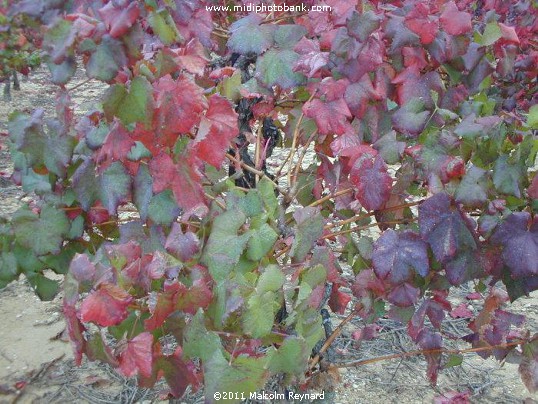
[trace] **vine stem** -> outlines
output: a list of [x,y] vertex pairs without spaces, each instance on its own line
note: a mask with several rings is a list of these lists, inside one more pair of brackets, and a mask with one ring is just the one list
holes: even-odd
[[336,198],[336,197],[344,195],[353,191],[353,188],[349,188],[329,194],[324,197],[321,198],[308,205],[308,207],[314,207],[319,205],[323,203],[332,198]]
[[[301,109],[301,113],[298,119],[295,127],[292,138],[292,143],[289,155],[287,160],[289,160],[288,175],[288,182],[290,189],[293,189],[292,178],[291,174],[292,170],[293,158],[295,154],[297,146],[298,136],[299,138],[300,127],[304,118],[304,113]],[[311,101],[314,97],[317,91],[314,91],[307,101],[307,103]],[[284,165],[286,163],[283,163],[283,167]]]
[[402,208],[415,206],[423,202],[423,200],[419,200],[421,201],[416,201],[403,204],[382,209],[375,211],[369,212],[364,214],[356,215],[350,218],[341,221],[328,224],[323,228],[330,229],[338,226],[342,226],[346,224],[353,223],[359,220],[375,215],[376,212],[386,212],[394,210],[397,210]]
[[89,78],[85,80],[70,88],[65,89],[68,91],[72,91],[86,84],[92,80],[92,78]]
[[338,336],[342,333],[344,325],[351,321],[354,317],[362,308],[362,304],[358,304],[346,318],[340,322],[336,328],[332,333],[326,340],[322,346],[319,351],[309,362],[309,369],[313,369],[319,361],[321,356],[330,346]]
[[281,194],[287,197],[289,195],[279,187],[278,186],[272,179],[265,174],[265,172],[258,170],[239,160],[233,156],[228,153],[226,153],[226,157],[230,160],[238,164],[244,169],[253,173],[261,178],[262,177],[266,177],[274,186]]
[[402,219],[404,220],[385,221],[377,222],[362,226],[357,226],[352,228],[331,233],[322,236],[322,240],[323,239],[331,238],[340,235],[351,233],[357,231],[364,230],[368,228],[377,226],[380,224],[404,224],[409,223],[414,221],[416,219]]
[[[295,168],[293,176],[292,175],[291,179],[294,185],[297,181],[297,178],[302,167],[302,163],[305,156],[308,150],[308,148],[314,137],[317,133],[317,130],[314,130],[307,140],[304,146],[303,150],[302,150]],[[299,190],[296,190],[295,194],[294,196],[298,194]],[[292,185],[290,182],[290,187],[292,187]]]
[[[288,184],[290,184],[291,171],[291,166],[296,146],[298,135],[300,130],[300,126],[305,116],[302,110],[297,122],[294,131],[292,135],[292,145],[290,149],[290,152],[274,175],[276,178],[280,178],[282,171],[286,165],[289,160],[290,162],[288,173]],[[307,101],[308,102],[312,100],[316,93],[316,90],[314,92]]]
[[336,363],[333,365],[338,368],[342,368],[360,366],[374,363],[387,360],[410,357],[413,356],[435,354],[457,354],[477,352],[487,351],[512,347],[520,345],[529,342],[526,340],[519,340],[508,343],[483,347],[460,349],[447,349],[443,348],[424,350],[418,350],[383,356],[374,358],[358,360],[350,362]]

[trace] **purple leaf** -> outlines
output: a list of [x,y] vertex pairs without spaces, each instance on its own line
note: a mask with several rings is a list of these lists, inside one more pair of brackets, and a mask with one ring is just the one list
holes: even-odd
[[382,208],[384,204],[388,201],[392,187],[392,178],[388,173],[387,166],[379,154],[374,160],[367,158],[358,158],[352,168],[350,174],[350,180],[357,188],[356,193],[356,197],[363,207],[368,210],[376,210]]
[[177,223],[173,223],[171,231],[167,238],[165,247],[168,252],[184,262],[189,261],[193,256],[199,252],[200,248],[200,242],[196,234],[189,231],[183,233],[181,229],[181,225]]
[[427,250],[427,244],[421,239],[419,235],[411,231],[406,231],[399,233],[391,229],[383,233],[379,239],[375,242],[372,258],[375,273],[379,278],[388,280],[391,284],[398,284],[412,280],[415,272],[424,278],[429,272],[429,262]]
[[456,256],[457,252],[466,247],[476,249],[476,243],[471,230],[462,212],[452,204],[449,196],[443,192],[430,197],[419,206],[419,226],[421,235],[430,245],[437,260],[441,262],[445,262]]
[[510,215],[501,223],[491,239],[492,242],[503,247],[502,257],[505,263],[508,267],[513,278],[519,278],[538,275],[538,217],[535,217],[533,221],[529,212],[517,212]]

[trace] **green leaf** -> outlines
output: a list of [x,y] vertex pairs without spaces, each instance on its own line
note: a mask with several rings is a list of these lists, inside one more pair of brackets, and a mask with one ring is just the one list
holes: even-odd
[[269,24],[260,25],[257,20],[251,16],[248,16],[237,21],[230,27],[231,35],[227,46],[234,52],[243,54],[252,53],[260,54],[269,48],[273,45],[273,32],[275,28],[273,25]]
[[41,274],[37,273],[27,273],[26,275],[29,282],[40,299],[44,301],[49,301],[54,299],[58,292],[59,288],[59,282],[47,278]]
[[33,251],[37,255],[43,255],[49,253],[58,254],[60,251],[62,243],[70,228],[70,223],[63,211],[54,207],[46,204],[41,210],[39,216],[30,211],[28,207],[24,207],[18,210],[13,216],[12,221],[16,239],[21,245]]
[[269,360],[269,368],[272,373],[286,373],[299,376],[303,374],[306,368],[311,351],[309,351],[305,339],[295,336],[291,336],[286,338],[281,346],[276,351],[272,351],[268,354]]
[[519,165],[510,163],[507,155],[502,155],[496,160],[493,172],[493,182],[497,190],[502,193],[516,196],[517,198],[521,198],[520,182],[522,177],[523,171]]
[[183,344],[183,354],[186,359],[199,358],[204,362],[209,361],[212,356],[217,352],[222,353],[223,348],[218,335],[213,332],[208,331],[204,323],[204,316],[203,312],[200,308],[197,313],[188,324],[185,330]]
[[473,165],[467,171],[456,190],[455,197],[456,201],[470,207],[479,207],[488,200],[487,193],[487,176],[486,178],[487,171]]
[[172,192],[169,188],[153,196],[148,207],[148,215],[151,220],[157,224],[169,225],[177,218],[181,211],[176,202]]
[[243,328],[245,333],[249,334],[254,338],[262,338],[271,332],[274,322],[275,316],[280,307],[280,304],[274,292],[260,292],[255,293],[249,298],[246,309],[243,315]]
[[241,255],[250,237],[249,233],[238,236],[237,232],[241,226],[245,223],[246,215],[238,209],[234,209],[223,213],[215,218],[212,231],[205,247],[201,258],[201,262],[208,266],[209,271],[214,280],[218,282],[222,281],[227,278],[228,274],[238,262]]
[[[254,392],[264,387],[270,372],[266,369],[267,361],[267,357],[250,357],[243,355],[236,357],[231,363],[224,357],[222,353],[217,352],[208,360],[204,364],[205,396],[213,398],[215,392],[237,392],[240,397],[242,392],[247,398],[251,392]],[[223,400],[218,402],[239,402],[241,399],[233,400]]]
[[528,126],[532,129],[538,129],[538,104],[534,104],[529,110],[528,116],[527,119],[527,126]]
[[279,47],[283,49],[293,49],[300,39],[304,37],[307,32],[306,28],[301,25],[289,24],[285,24],[283,25],[278,25],[276,30],[274,34],[274,38],[275,44]]
[[96,46],[89,59],[86,66],[86,72],[89,78],[94,78],[103,81],[108,82],[115,78],[122,67],[126,65],[127,61],[124,49],[120,41],[113,38],[106,34],[103,37],[100,43]]
[[0,255],[0,290],[18,277],[17,262],[16,255],[12,252],[5,252]]
[[92,159],[90,157],[79,166],[73,175],[72,180],[72,186],[79,202],[82,208],[87,212],[93,204],[99,197],[99,183],[96,177],[95,170],[95,165]]
[[278,235],[272,228],[269,224],[266,223],[259,229],[251,231],[251,236],[248,242],[247,251],[247,257],[252,260],[256,261],[261,259],[270,251],[277,239]]
[[487,24],[482,35],[480,42],[481,45],[486,46],[492,45],[494,43],[502,37],[501,30],[497,22],[492,22]]
[[299,58],[298,54],[291,50],[286,49],[282,50],[270,49],[258,59],[256,69],[256,75],[262,82],[265,86],[270,87],[278,85],[284,89],[288,89],[303,84],[305,80],[305,76],[299,73],[293,72],[293,66]]
[[150,151],[145,147],[143,143],[139,141],[135,141],[135,142],[134,146],[132,146],[127,156],[128,159],[132,161],[138,161],[144,158],[149,158],[152,156]]
[[131,190],[131,178],[121,162],[114,162],[104,171],[100,177],[100,196],[103,206],[105,206],[110,214],[115,215],[119,204],[127,200]]
[[152,187],[153,185],[153,180],[150,174],[149,169],[147,165],[140,165],[138,172],[134,180],[133,189],[134,187],[134,202],[139,212],[141,220],[146,220],[148,213],[149,205],[153,195]]
[[290,254],[298,262],[303,261],[311,250],[314,244],[323,232],[323,218],[320,213],[319,209],[311,207],[305,207],[294,212],[294,217],[297,223],[295,230],[295,237]]
[[151,85],[144,76],[137,76],[132,81],[128,91],[124,85],[116,84],[107,91],[103,104],[103,108],[108,120],[112,120],[113,116],[117,116],[125,126],[137,122],[142,122],[146,127],[150,127],[153,117],[154,108],[153,91]]
[[444,368],[447,368],[461,365],[463,361],[463,355],[459,354],[452,354],[448,356],[447,361],[444,366]]
[[256,289],[259,294],[269,291],[276,291],[280,289],[283,285],[285,280],[285,276],[279,266],[275,265],[269,265],[265,270],[259,277]]
[[147,18],[147,21],[154,31],[165,45],[169,45],[175,42],[182,42],[183,38],[179,32],[173,19],[166,8],[161,10],[155,11],[150,12]]
[[257,189],[261,196],[266,210],[270,218],[274,220],[276,216],[278,209],[279,204],[276,196],[273,183],[266,177],[262,177],[257,185]]

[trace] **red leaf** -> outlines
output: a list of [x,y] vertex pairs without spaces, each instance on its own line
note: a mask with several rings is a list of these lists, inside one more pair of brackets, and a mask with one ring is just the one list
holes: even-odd
[[140,11],[138,2],[127,2],[122,4],[128,4],[126,8],[115,7],[116,2],[111,1],[99,10],[97,10],[109,28],[110,35],[114,38],[118,38],[124,35],[134,23],[139,15]]
[[175,307],[178,298],[179,284],[177,281],[165,283],[165,291],[157,294],[157,300],[154,307],[150,307],[151,317],[147,319],[144,323],[147,330],[151,331],[161,326],[169,315],[176,310]]
[[180,48],[182,53],[176,57],[177,61],[182,68],[186,70],[190,73],[200,76],[204,74],[205,67],[208,62],[205,49],[197,38],[192,38],[189,42],[186,47]]
[[107,165],[117,160],[124,161],[131,148],[134,144],[134,140],[130,136],[129,132],[117,121],[116,121],[107,135],[102,146],[97,155],[97,163],[101,163],[102,167]]
[[163,373],[172,393],[176,397],[181,397],[189,385],[191,385],[193,392],[197,390],[200,384],[200,381],[196,372],[196,368],[192,362],[185,362],[182,357],[182,353],[181,348],[178,348],[173,355],[169,356],[162,355],[156,359],[156,367]]
[[474,316],[473,315],[472,311],[468,309],[468,307],[466,303],[462,303],[459,305],[450,312],[450,316],[453,318],[471,318]]
[[369,75],[363,75],[359,81],[348,86],[345,90],[344,98],[350,110],[356,118],[362,118],[366,112],[370,102],[379,100],[381,98],[378,93],[374,88]]
[[316,98],[303,105],[303,111],[306,116],[315,120],[320,134],[323,135],[333,134],[342,135],[349,129],[350,125],[346,119],[353,117],[346,103],[342,97],[334,101],[324,102]]
[[332,311],[339,314],[343,315],[345,311],[347,306],[351,300],[351,296],[347,293],[345,293],[339,290],[339,285],[333,284],[333,286],[328,304]]
[[153,359],[152,351],[153,335],[148,332],[145,332],[138,335],[132,339],[126,342],[126,346],[120,354],[119,360],[120,364],[119,369],[127,378],[135,375],[138,373],[145,377],[149,377],[152,375]]
[[528,187],[527,191],[530,198],[534,199],[538,199],[538,174],[536,175],[535,175],[530,186]]
[[388,201],[392,187],[392,178],[388,173],[386,164],[379,154],[374,160],[367,158],[358,158],[352,168],[350,174],[350,180],[357,188],[356,193],[356,197],[363,207],[368,210],[376,210],[382,208],[384,204]]
[[112,326],[118,324],[128,316],[127,308],[133,299],[126,291],[115,285],[107,283],[102,283],[98,290],[91,292],[82,302],[80,309],[81,320],[84,322],[94,322],[101,326]]
[[431,44],[435,38],[439,29],[439,24],[437,19],[430,15],[429,7],[423,3],[417,3],[414,7],[407,15],[405,20],[405,24],[408,28],[419,36],[423,45]]
[[82,355],[86,348],[86,341],[84,338],[83,334],[86,330],[86,329],[77,316],[77,314],[74,306],[69,305],[65,300],[64,302],[63,311],[66,323],[66,327],[68,332],[69,338],[73,345],[74,355],[76,364],[80,365],[82,361]]
[[69,266],[69,271],[78,282],[90,281],[94,278],[96,271],[95,265],[91,262],[86,254],[80,254],[76,253]]
[[472,30],[471,20],[471,16],[469,13],[460,11],[459,10],[454,1],[449,1],[451,2],[447,3],[440,17],[440,22],[442,27],[445,31],[451,35],[459,35],[464,34]]
[[438,396],[434,397],[434,404],[467,404],[470,402],[469,399],[470,392],[464,392],[450,391]]
[[179,285],[178,298],[176,304],[176,309],[195,315],[199,308],[207,308],[211,302],[213,295],[205,279],[197,279],[190,288],[188,288],[180,282]]
[[392,289],[388,295],[388,301],[399,307],[407,307],[412,305],[417,302],[421,291],[417,288],[407,283],[404,283]]
[[184,262],[189,261],[192,257],[200,251],[200,241],[195,233],[188,231],[185,233],[182,232],[181,225],[177,223],[173,223],[171,231],[166,240],[165,247],[167,251]]
[[201,206],[205,206],[205,198],[203,189],[201,183],[201,176],[195,166],[186,157],[180,157],[178,164],[174,164],[172,159],[167,153],[162,153],[152,159],[149,163],[150,172],[154,179],[153,186],[153,192],[158,193],[171,188],[178,204],[184,211],[189,212]]
[[207,209],[205,195],[202,185],[202,177],[197,168],[189,161],[185,157],[181,157],[177,165],[177,173],[174,181],[172,185],[172,190],[179,207],[181,207],[186,213],[190,213],[196,209],[200,209],[204,211]]
[[209,107],[205,116],[201,120],[197,135],[194,142],[191,147],[199,158],[219,169],[229,148],[231,140],[238,135],[237,114],[233,109],[230,103],[227,99],[217,95],[212,95],[209,99]]
[[174,178],[177,174],[177,170],[172,159],[168,154],[162,152],[154,157],[149,163],[149,167],[153,180],[153,190],[154,194],[159,193],[169,188]]
[[171,133],[189,133],[194,125],[198,124],[203,111],[207,108],[207,101],[203,94],[203,90],[191,80],[182,75],[178,80],[173,80],[168,74],[153,85],[156,92],[157,123],[158,127],[165,135]]

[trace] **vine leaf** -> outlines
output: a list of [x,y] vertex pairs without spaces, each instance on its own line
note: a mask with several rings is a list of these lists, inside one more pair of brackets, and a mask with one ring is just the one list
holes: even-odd
[[179,223],[173,223],[172,228],[166,240],[165,247],[168,252],[183,262],[186,262],[192,259],[200,250],[200,241],[195,233],[189,231],[183,232]]
[[230,143],[237,135],[237,114],[233,109],[229,101],[223,97],[216,95],[212,95],[209,99],[209,106],[205,116],[202,117],[197,134],[193,144],[191,146],[199,158],[219,169],[224,160],[226,153],[230,147]]
[[[177,80],[172,79],[170,75],[166,75],[153,85],[156,93],[157,127],[164,136],[181,133],[189,133],[195,124],[199,123],[202,114],[208,107],[207,101],[203,94],[203,90],[192,81],[182,74]],[[172,147],[173,143],[168,145]]]
[[122,163],[116,161],[109,166],[100,176],[100,196],[103,204],[111,215],[115,214],[120,203],[128,200],[131,193],[131,177],[124,167]]
[[366,157],[359,157],[353,166],[350,173],[350,182],[357,187],[356,194],[357,199],[366,210],[376,210],[382,208],[384,204],[388,201],[392,187],[392,178],[388,173],[388,168],[381,156],[378,155],[373,159]]
[[86,65],[86,72],[88,77],[97,79],[102,81],[109,82],[115,78],[118,73],[127,63],[127,58],[122,43],[118,40],[113,38],[106,33],[102,38],[100,43],[95,46]]
[[491,239],[493,243],[503,246],[502,257],[509,270],[514,279],[538,275],[538,216],[532,220],[529,212],[516,212],[511,214],[501,223]]
[[153,354],[152,352],[153,336],[150,332],[143,332],[132,339],[124,342],[125,346],[122,346],[120,341],[119,369],[126,377],[130,377],[139,373],[143,376],[147,377],[151,376],[153,367]]
[[405,20],[405,24],[408,28],[419,36],[422,44],[427,45],[433,42],[439,30],[439,22],[435,16],[431,16],[431,12],[428,6],[424,3],[417,3],[407,15]]
[[209,360],[204,362],[205,393],[207,397],[213,397],[214,392],[231,391],[241,392],[248,396],[249,393],[254,392],[262,388],[265,384],[269,375],[267,367],[267,357],[261,357],[257,358],[244,355],[238,356],[229,362],[220,351],[216,351]]
[[253,13],[234,22],[230,27],[231,36],[228,42],[228,47],[234,52],[243,54],[252,53],[260,54],[271,47],[274,43],[273,36],[276,26],[269,24],[265,24],[261,25],[262,18],[256,14]]
[[151,85],[145,77],[141,76],[136,76],[131,83],[128,91],[125,85],[117,84],[113,85],[107,92],[103,106],[104,111],[108,119],[111,120],[113,116],[117,116],[125,126],[137,122],[141,122],[148,128],[152,121],[154,110],[153,90]]
[[98,10],[99,14],[107,25],[108,26],[110,35],[114,38],[119,38],[126,34],[130,27],[134,24],[140,13],[139,4],[135,2],[127,3],[127,7],[116,7],[113,2],[107,4]]
[[69,233],[70,223],[64,212],[50,205],[44,205],[38,216],[27,208],[23,208],[14,213],[12,219],[13,227],[16,239],[22,246],[31,250],[37,255],[43,255],[49,253],[56,254],[60,252],[64,237]]
[[323,234],[323,219],[318,208],[310,207],[307,207],[298,209],[292,214],[297,223],[295,233],[295,237],[290,254],[299,262],[304,260],[317,240]]
[[314,119],[318,128],[319,134],[326,135],[333,133],[341,135],[350,129],[350,126],[347,119],[353,117],[346,102],[342,97],[328,102],[324,102],[317,98],[303,104],[303,111],[305,116]]
[[388,228],[375,242],[372,257],[372,262],[376,275],[381,279],[385,279],[391,283],[396,284],[411,281],[416,273],[423,277],[427,276],[429,272],[429,262],[427,249],[427,245],[421,238],[419,234],[408,230],[400,233]]
[[471,31],[472,27],[471,15],[468,12],[460,11],[454,1],[451,1],[446,4],[442,13],[440,17],[440,22],[441,26],[445,31],[451,35],[461,35]]
[[466,219],[460,211],[456,207],[452,205],[450,197],[444,193],[440,193],[431,197],[422,203],[419,207],[419,226],[421,235],[430,245],[437,260],[441,262],[445,262],[455,257],[458,252],[464,248],[476,249],[476,242],[470,229]]
[[[185,362],[182,356],[182,351],[180,347],[178,347],[173,355],[161,355],[156,358],[153,372],[158,373],[162,372],[167,383],[171,390],[172,394],[176,397],[181,397],[189,385],[192,386],[193,391],[195,391],[199,388],[200,381],[197,375],[195,366],[190,362]],[[153,383],[149,385],[153,387]]]
[[294,51],[287,49],[280,50],[276,49],[270,49],[259,58],[256,65],[256,76],[266,87],[270,87],[277,85],[284,89],[288,89],[303,84],[305,78],[301,73],[293,72],[293,66],[299,59],[299,55]]
[[115,285],[108,283],[102,283],[97,290],[93,291],[83,300],[80,308],[81,320],[84,322],[94,322],[101,326],[111,326],[116,325],[127,318],[128,315],[127,308],[133,299],[130,294],[123,289]]

